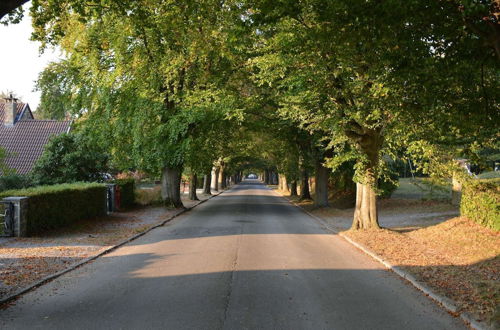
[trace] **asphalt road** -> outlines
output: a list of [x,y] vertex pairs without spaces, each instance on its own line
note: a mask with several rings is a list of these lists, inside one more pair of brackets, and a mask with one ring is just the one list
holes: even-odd
[[5,329],[318,329],[460,329],[465,327],[461,321],[451,316],[422,294],[339,237],[324,230],[320,224],[264,186],[255,182],[246,182],[209,201],[171,222],[95,261],[65,275],[25,295],[10,308],[0,311],[0,328]]

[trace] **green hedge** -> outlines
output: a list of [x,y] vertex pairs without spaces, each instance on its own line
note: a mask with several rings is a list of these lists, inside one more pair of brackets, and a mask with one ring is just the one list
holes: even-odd
[[131,207],[135,204],[135,183],[134,179],[118,179],[113,182],[119,187],[120,191],[120,194],[121,198],[120,203],[120,207],[121,209],[125,209]]
[[11,190],[0,193],[0,199],[12,196],[29,196],[27,215],[28,220],[27,227],[28,235],[37,234],[44,231],[57,228],[82,220],[105,215],[106,213],[106,186],[102,184],[92,183],[75,183],[71,184],[64,184],[45,186],[41,186],[18,190]]
[[460,209],[461,207],[461,214],[478,223],[485,226],[496,230],[500,230],[500,178],[485,180],[474,180],[465,184],[463,188]]

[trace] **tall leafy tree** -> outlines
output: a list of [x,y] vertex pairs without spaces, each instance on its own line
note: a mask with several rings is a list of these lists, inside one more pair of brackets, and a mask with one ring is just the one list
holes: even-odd
[[[499,115],[492,107],[498,78],[495,69],[497,65],[492,48],[484,48],[479,38],[465,29],[461,8],[458,2],[442,1],[425,2],[417,1],[331,1],[251,1],[252,18],[256,25],[256,32],[261,38],[257,55],[252,61],[257,82],[275,87],[280,103],[279,113],[285,118],[295,120],[303,128],[311,132],[326,132],[337,155],[329,164],[334,167],[349,159],[356,159],[357,200],[352,228],[378,228],[376,185],[382,169],[381,155],[416,141],[427,150],[435,148],[439,141],[447,140],[455,142],[459,135],[470,134],[487,136],[478,124]],[[478,88],[470,88],[471,79],[481,85],[485,96],[489,95],[490,106],[481,111],[477,103],[488,103]],[[463,118],[468,116],[472,119],[464,125]],[[438,139],[429,138],[438,131]],[[478,63],[479,51],[484,53]]]
[[[207,1],[128,1],[124,2],[102,1],[97,4],[84,1],[37,1],[33,3],[34,24],[37,28],[35,37],[44,41],[60,44],[68,56],[64,64],[55,65],[42,75],[41,88],[49,91],[43,100],[62,100],[58,97],[50,98],[50,90],[65,96],[69,103],[78,101],[74,114],[84,120],[87,127],[94,127],[93,131],[102,135],[101,142],[109,144],[118,162],[154,173],[162,172],[162,195],[166,204],[177,207],[182,206],[179,188],[181,173],[192,142],[198,136],[205,121],[212,121],[212,117],[227,118],[226,113],[233,111],[235,98],[227,84],[233,71],[232,60],[236,29],[232,26],[238,19],[238,7],[229,2]],[[70,79],[61,76],[57,71],[62,67],[62,72],[71,72]],[[54,78],[42,80],[45,76]]]

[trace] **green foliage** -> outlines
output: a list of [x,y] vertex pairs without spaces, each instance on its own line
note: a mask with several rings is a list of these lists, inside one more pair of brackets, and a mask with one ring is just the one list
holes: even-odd
[[135,180],[131,178],[129,179],[118,179],[113,182],[119,187],[121,200],[120,201],[120,208],[123,209],[129,208],[135,205]]
[[[67,56],[64,61],[50,65],[40,76],[38,87],[42,92],[41,110],[46,116],[59,118],[68,110],[95,142],[110,151],[113,163],[118,169],[139,169],[157,176],[164,167],[187,168],[197,173],[207,173],[215,162],[224,162],[227,173],[250,169],[276,169],[290,180],[297,180],[301,169],[311,169],[314,162],[320,160],[335,171],[343,164],[351,162],[355,181],[373,185],[380,184],[384,196],[395,188],[381,156],[412,158],[419,173],[444,178],[455,174],[457,156],[470,158],[486,147],[493,147],[498,139],[499,103],[500,97],[498,63],[500,45],[490,25],[499,22],[494,13],[498,6],[487,1],[355,0],[322,1],[268,0],[229,1],[207,0],[191,1],[33,0],[34,39],[61,47]],[[341,183],[351,184],[342,176]]]
[[462,215],[482,225],[496,230],[500,230],[500,179],[485,180],[472,180],[464,184],[461,200],[460,210]]
[[51,63],[40,73],[36,85],[36,89],[41,92],[41,96],[40,103],[36,112],[39,117],[45,119],[54,119],[61,120],[65,118],[68,113],[72,113],[74,116],[82,111],[81,96],[84,91],[80,91],[78,94],[72,93],[72,89],[79,75],[78,71],[68,60],[62,60],[61,62]]
[[0,174],[3,175],[7,175],[14,174],[15,171],[11,169],[7,166],[5,162],[8,155],[8,153],[5,149],[0,146]]
[[78,221],[106,215],[106,186],[102,184],[92,183],[74,183],[46,186],[41,186],[19,190],[11,190],[0,193],[0,198],[15,196],[24,196],[29,197],[27,215],[28,213],[28,235],[37,234],[47,230],[54,229],[74,223]]
[[107,171],[108,156],[86,136],[79,134],[60,134],[62,135],[52,137],[46,146],[44,152],[33,168],[31,176],[35,184],[40,185],[67,183],[82,181],[86,181],[90,182],[97,181],[103,181],[102,174]]
[[26,176],[14,174],[10,174],[12,175],[4,175],[0,177],[0,192],[7,190],[17,189],[21,189],[29,187],[32,185],[31,182],[30,178]]
[[378,196],[382,198],[390,198],[392,194],[398,187],[398,180],[399,176],[394,172],[389,173],[389,174],[379,178],[378,181]]
[[156,176],[166,166],[180,168],[184,165],[205,171],[211,164],[217,154],[209,149],[211,145],[217,143],[214,137],[226,132],[227,122],[239,109],[236,88],[231,78],[241,57],[235,45],[239,31],[232,28],[239,23],[241,10],[236,3],[212,0],[175,2],[155,1],[100,1],[91,6],[80,0],[33,1],[32,12],[35,28],[34,37],[43,42],[60,45],[67,55],[67,59],[49,66],[40,76],[38,87],[42,92],[41,109],[51,117],[56,117],[69,110],[73,116],[86,118],[81,123],[103,146],[112,151],[113,164],[119,169],[140,169]]

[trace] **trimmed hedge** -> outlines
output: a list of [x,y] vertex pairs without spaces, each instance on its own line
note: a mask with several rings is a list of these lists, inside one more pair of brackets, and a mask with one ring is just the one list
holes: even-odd
[[41,186],[18,190],[11,190],[0,193],[0,198],[15,196],[24,196],[29,197],[27,215],[27,227],[28,235],[37,234],[44,231],[57,228],[82,220],[105,215],[106,213],[106,186],[102,184],[92,183],[74,183],[72,184],[64,184],[45,186]]
[[496,230],[500,230],[500,178],[485,180],[474,180],[466,183],[463,188],[460,207],[462,215],[482,225]]
[[120,191],[120,207],[121,209],[125,209],[131,207],[135,204],[135,183],[134,179],[118,179],[113,182],[119,187]]

